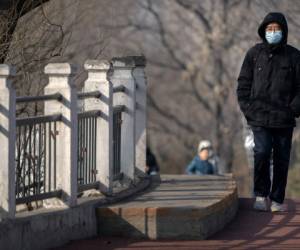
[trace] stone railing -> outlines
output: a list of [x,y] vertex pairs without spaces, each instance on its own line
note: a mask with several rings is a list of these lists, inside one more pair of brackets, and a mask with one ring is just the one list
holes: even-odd
[[[140,56],[134,57],[114,58],[110,61],[89,60],[83,65],[88,74],[81,93],[77,92],[74,80],[76,73],[76,68],[68,63],[50,63],[45,68],[45,74],[50,78],[42,96],[32,96],[16,97],[11,81],[15,74],[14,68],[4,64],[0,65],[0,157],[1,161],[0,170],[0,212],[2,217],[14,217],[16,212],[16,204],[26,203],[56,197],[61,199],[66,205],[71,207],[76,205],[79,191],[95,188],[106,194],[111,194],[113,190],[113,181],[125,177],[132,180],[139,175],[144,175],[146,156],[146,97],[145,58]],[[16,118],[16,105],[22,102],[44,102],[44,115],[26,118]]]

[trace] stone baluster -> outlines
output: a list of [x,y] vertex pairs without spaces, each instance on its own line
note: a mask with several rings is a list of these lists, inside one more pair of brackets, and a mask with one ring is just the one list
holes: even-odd
[[67,206],[75,206],[77,202],[77,149],[78,127],[77,100],[77,91],[72,76],[76,73],[75,67],[67,63],[50,63],[45,68],[45,72],[49,77],[49,82],[45,89],[45,94],[51,94],[58,93],[62,95],[62,101],[47,101],[45,104],[45,115],[51,115],[59,113],[62,114],[62,120],[57,127],[56,135],[57,145],[57,176],[56,180],[57,188],[62,190],[62,199]]
[[113,126],[112,88],[112,84],[109,80],[107,75],[111,73],[111,66],[108,61],[92,60],[87,60],[84,66],[88,73],[88,77],[84,84],[83,92],[89,92],[100,91],[100,98],[89,98],[84,100],[84,111],[99,110],[101,115],[96,118],[96,139],[95,137],[96,145],[96,181],[100,183],[99,189],[103,192],[109,194],[112,192],[113,174]]
[[0,64],[0,147],[1,145],[0,156],[1,161],[0,168],[0,213],[2,218],[6,217],[10,218],[14,217],[16,208],[15,183],[15,149],[16,127],[16,99],[15,90],[12,85],[10,77],[15,75],[15,70],[8,65]]
[[113,98],[113,106],[124,105],[126,110],[122,113],[121,138],[121,172],[128,178],[132,180],[134,179],[135,169],[135,122],[136,100],[136,85],[132,75],[132,73],[134,66],[134,62],[131,57],[125,57],[121,58],[113,58],[112,61],[113,69],[113,73],[110,79],[113,84],[113,88],[120,86],[124,86],[126,91],[122,92],[114,93]]

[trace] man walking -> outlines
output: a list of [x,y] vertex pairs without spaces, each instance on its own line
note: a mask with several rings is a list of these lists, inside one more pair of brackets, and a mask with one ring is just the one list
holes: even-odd
[[[283,14],[279,13],[269,13],[260,25],[257,32],[263,41],[250,48],[245,57],[238,79],[238,85],[236,90],[239,106],[254,134],[254,193],[256,197],[254,208],[258,210],[268,211],[268,207],[267,196],[271,200],[271,212],[283,211],[283,204],[285,196],[285,191],[287,180],[293,131],[296,126],[295,118],[300,117],[300,52],[295,48],[287,44],[288,32],[288,27],[287,22]],[[270,171],[270,159],[273,148],[273,180],[271,188]]]

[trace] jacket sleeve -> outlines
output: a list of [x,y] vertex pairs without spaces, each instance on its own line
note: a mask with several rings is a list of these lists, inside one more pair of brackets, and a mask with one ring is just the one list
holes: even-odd
[[208,162],[212,165],[213,173],[214,174],[218,174],[218,157],[216,156],[214,156],[210,158],[209,157]]
[[253,55],[253,49],[250,49],[246,54],[238,78],[238,83],[236,91],[238,102],[239,105],[242,112],[245,113],[250,104],[250,100],[251,90],[253,79],[253,66],[254,68],[253,58],[252,53]]
[[214,171],[214,167],[208,160],[205,165],[207,166],[205,166],[206,172],[206,174],[215,174]]
[[294,116],[298,118],[300,115],[300,56],[298,56],[296,60],[295,73],[295,93],[294,97],[291,102],[290,104],[290,108],[292,111],[294,115]]
[[208,174],[218,174],[214,172],[214,166],[209,162],[208,161],[208,166],[209,166],[208,170]]
[[195,160],[193,159],[189,164],[186,169],[186,174],[190,175],[194,174],[195,170]]

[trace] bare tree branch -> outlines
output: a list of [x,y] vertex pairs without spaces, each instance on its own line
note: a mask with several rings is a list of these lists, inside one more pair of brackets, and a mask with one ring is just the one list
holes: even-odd
[[157,111],[160,115],[169,120],[176,123],[178,126],[187,131],[190,133],[194,133],[196,132],[193,127],[188,124],[184,123],[181,118],[174,115],[169,112],[166,111],[159,106],[150,94],[147,95],[147,96],[149,103],[150,106]]
[[200,6],[197,7],[199,8],[194,8],[193,6],[189,4],[185,1],[179,0],[175,0],[177,4],[184,8],[184,9],[188,10],[196,15],[201,21],[203,25],[203,26],[207,32],[211,32],[212,30],[212,28],[209,21],[205,18],[204,14],[202,14],[206,11]]
[[49,0],[13,0],[15,1],[11,1],[8,10],[6,10],[8,18],[5,20],[6,24],[6,30],[2,30],[2,32],[0,38],[0,43],[2,46],[0,54],[0,63],[4,63],[5,60],[8,53],[9,48],[11,40],[19,19],[20,18],[27,13],[32,10],[45,3],[49,1]]
[[151,0],[147,0],[147,4],[146,8],[153,16],[157,22],[159,30],[159,32],[162,44],[169,54],[174,61],[174,63],[175,61],[182,70],[186,69],[186,64],[182,61],[181,61],[177,55],[176,56],[175,50],[172,49],[170,44],[169,43],[167,38],[167,34],[164,27],[163,23],[159,15],[154,9]]

